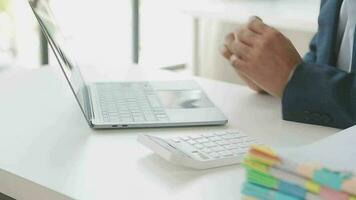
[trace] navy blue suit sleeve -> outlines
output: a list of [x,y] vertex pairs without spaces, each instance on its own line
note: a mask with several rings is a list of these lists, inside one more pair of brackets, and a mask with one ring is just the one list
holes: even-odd
[[[318,49],[318,42],[325,40],[327,38],[321,36],[319,31],[313,38],[310,44],[310,51],[306,54],[302,63],[297,66],[291,79],[288,83],[284,91],[282,102],[283,112],[283,119],[292,121],[341,128],[346,128],[356,124],[356,83],[355,72],[347,73],[333,66],[329,66],[325,64],[318,64],[318,51],[324,51],[327,49]],[[319,23],[325,26],[326,22],[329,23],[328,17],[330,14],[330,10],[334,9],[338,2],[326,0],[321,0],[321,17],[319,17]]]
[[[325,65],[319,65],[305,61],[298,65],[291,79],[288,83],[285,89],[282,101],[283,113],[283,119],[287,120],[319,125],[328,126],[339,128],[346,128],[356,124],[356,84],[355,73],[347,73],[334,67]],[[313,56],[313,52],[306,56],[308,61]]]
[[318,36],[318,33],[316,33],[312,39],[310,43],[309,48],[310,49],[309,52],[305,55],[303,60],[306,62],[311,62],[311,63],[316,61],[316,56],[317,46],[316,44]]

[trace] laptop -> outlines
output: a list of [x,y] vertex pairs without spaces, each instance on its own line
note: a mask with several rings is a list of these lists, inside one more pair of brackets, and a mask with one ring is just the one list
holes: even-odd
[[56,21],[48,0],[29,0],[30,5],[39,24],[41,29],[47,40],[72,91],[90,127],[99,129],[110,128],[172,127],[185,126],[212,125],[223,125],[227,123],[227,119],[221,111],[216,107],[202,90],[196,82],[189,80],[185,81],[129,82],[86,82],[81,73],[78,65],[73,58],[72,54],[65,47],[65,40],[61,33],[60,28]]

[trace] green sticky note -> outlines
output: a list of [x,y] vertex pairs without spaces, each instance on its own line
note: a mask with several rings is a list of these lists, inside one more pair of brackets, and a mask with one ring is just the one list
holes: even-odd
[[264,174],[254,170],[247,170],[247,178],[248,182],[263,186],[268,188],[277,189],[279,184],[279,181],[275,178],[267,174]]

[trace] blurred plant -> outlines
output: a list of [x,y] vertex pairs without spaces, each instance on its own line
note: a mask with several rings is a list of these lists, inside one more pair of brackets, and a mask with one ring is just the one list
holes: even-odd
[[10,0],[0,0],[0,12],[7,12],[10,6]]
[[16,55],[15,40],[15,35],[13,19],[14,20],[11,10],[11,0],[0,0],[0,70],[7,66],[9,66],[12,64],[14,56]]

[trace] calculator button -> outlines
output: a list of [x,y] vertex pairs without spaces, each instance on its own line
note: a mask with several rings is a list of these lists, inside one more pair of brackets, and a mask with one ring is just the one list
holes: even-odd
[[201,138],[196,139],[196,141],[199,143],[203,143],[208,142],[210,141],[206,138],[203,137]]
[[236,144],[241,142],[241,139],[237,138],[229,140],[231,142],[229,143]]
[[226,150],[220,146],[215,146],[217,147],[212,147],[211,150],[216,152]]
[[222,151],[218,153],[221,153],[219,154],[225,157],[229,157],[233,156],[233,153],[230,151]]
[[230,150],[231,149],[237,148],[236,147],[236,145],[230,144],[228,145],[223,146],[225,147],[225,148]]
[[177,143],[181,142],[181,139],[179,138],[173,138],[169,140],[173,142],[175,143]]
[[199,155],[201,159],[206,160],[210,158],[201,153],[198,153],[198,155]]
[[194,140],[190,140],[186,141],[186,142],[192,145],[196,145],[194,144],[198,143]]
[[212,152],[209,148],[206,148],[202,149],[203,152],[208,154]]
[[191,155],[195,152],[197,152],[197,149],[187,143],[182,142],[180,143],[175,143],[175,145],[174,146],[179,149],[185,153],[189,155]]
[[187,136],[183,136],[178,138],[182,139],[180,140],[186,141],[191,139]]
[[221,138],[217,136],[211,136],[213,137],[209,137],[209,140],[213,141],[217,141],[221,140]]
[[255,142],[255,139],[246,137],[247,138],[242,139],[245,141],[243,142],[251,143]]
[[220,158],[220,155],[218,153],[214,152],[213,152],[208,155],[214,158]]
[[193,146],[199,149],[203,149],[204,147],[204,145],[198,143]]
[[237,133],[233,134],[229,134],[231,135],[231,138],[244,138],[245,136],[241,134],[235,134]]
[[215,137],[215,134],[213,133],[209,133],[205,135],[202,135],[209,138],[211,137]]
[[183,142],[181,140],[177,139],[167,139],[169,140],[165,140],[169,143],[174,143],[172,144],[177,143]]
[[223,140],[215,142],[220,145],[225,145],[229,144],[227,141]]
[[194,135],[189,137],[192,139],[198,139],[203,137],[199,135],[198,135]]
[[206,142],[208,143],[204,143],[202,144],[206,147],[210,147],[208,148],[213,147],[217,146],[218,145],[212,142]]
[[241,147],[241,151],[245,153],[249,150],[249,147],[247,146],[242,148]]
[[231,152],[238,155],[242,154],[246,153],[244,152],[240,149],[232,149]]
[[222,138],[226,139],[230,139],[235,138],[233,134],[225,134],[227,135],[223,135]]

